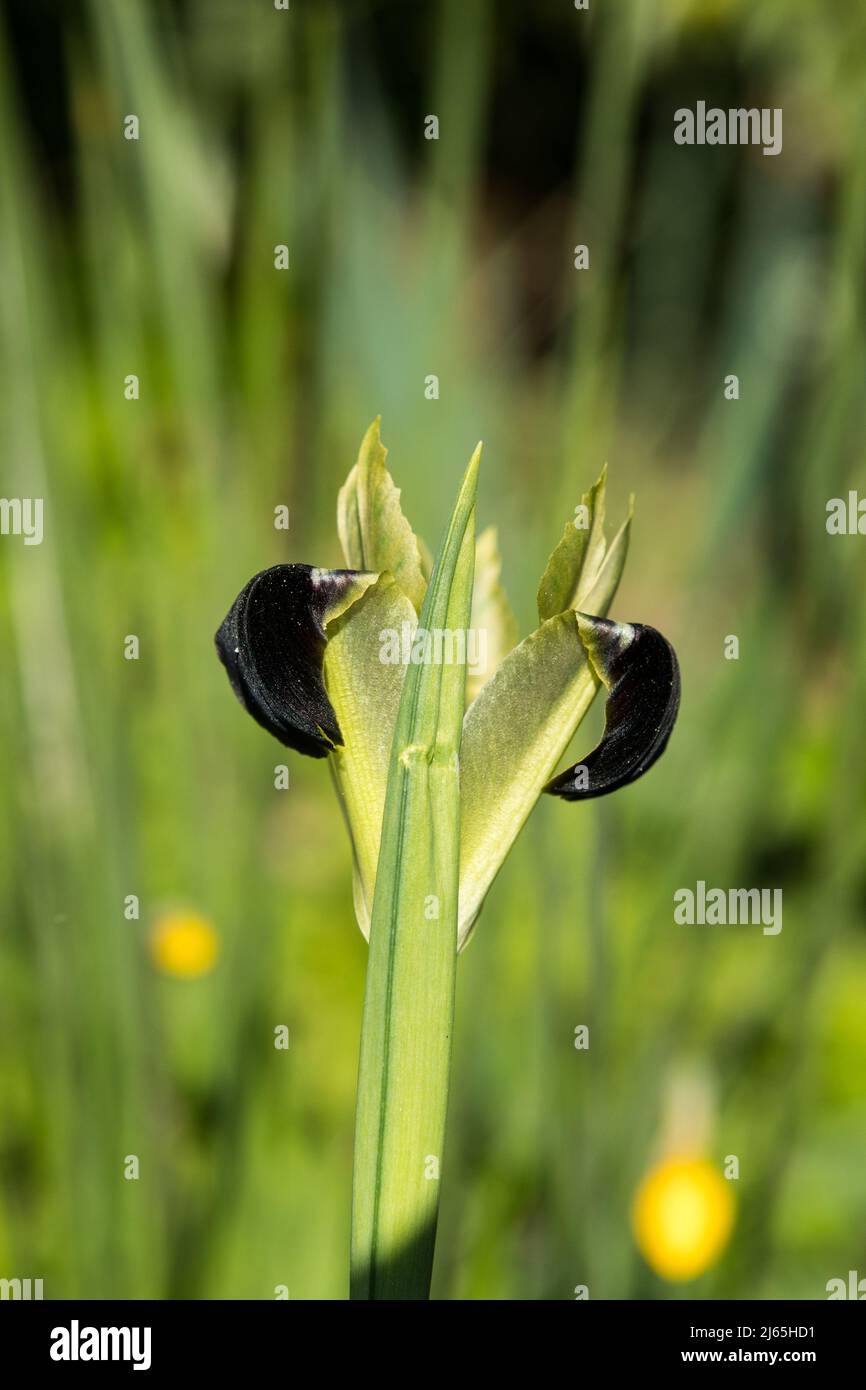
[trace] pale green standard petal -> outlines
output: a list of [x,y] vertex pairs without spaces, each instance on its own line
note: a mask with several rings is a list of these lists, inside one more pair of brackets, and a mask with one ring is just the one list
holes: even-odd
[[356,915],[361,932],[368,938],[391,747],[406,667],[400,662],[381,659],[388,656],[391,634],[401,638],[405,624],[412,633],[418,623],[414,607],[390,574],[382,574],[346,614],[327,624],[328,641],[323,662],[324,683],[343,735],[343,744],[334,749],[330,762],[352,843],[355,875],[354,892]]
[[625,564],[632,514],[632,503],[627,517],[608,548],[605,536],[605,502],[607,469],[605,464],[596,483],[583,497],[574,517],[566,525],[563,536],[551,555],[539,585],[537,600],[540,622],[570,609],[577,609],[605,617],[616,590]]
[[357,464],[352,468],[338,498],[338,533],[348,567],[355,569],[391,573],[418,613],[423,602],[427,586],[418,541],[400,506],[400,491],[395,485],[385,465],[387,451],[380,441],[380,421],[378,416],[370,426],[360,447]]
[[608,548],[604,532],[606,465],[596,483],[582,499],[583,511],[574,519],[587,523],[581,527],[569,522],[547,565],[537,593],[541,626],[509,654],[466,711],[462,759],[461,858],[459,946],[465,945],[489,889],[508,852],[592,702],[600,682],[582,643],[574,608],[605,617],[616,592],[626,559],[632,509]]
[[475,568],[471,621],[475,649],[480,658],[477,669],[470,669],[467,678],[467,703],[471,703],[514,646],[517,639],[517,625],[500,579],[502,565],[499,553],[496,528],[490,525],[481,534],[476,541]]
[[598,617],[606,617],[622,576],[627,555],[633,511],[633,496],[629,502],[628,514],[606,551],[599,567],[595,574],[579,584],[573,606],[578,611],[586,612]]
[[459,946],[465,944],[491,883],[591,703],[600,683],[581,642],[575,613],[571,609],[548,620],[509,655],[465,713],[461,763],[461,850]]

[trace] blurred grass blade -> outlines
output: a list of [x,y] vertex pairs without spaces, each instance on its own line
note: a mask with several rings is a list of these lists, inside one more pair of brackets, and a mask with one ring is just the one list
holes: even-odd
[[[357,1097],[353,1197],[351,1296],[358,1299],[422,1299],[428,1297],[433,1258],[448,1091],[456,962],[460,807],[459,755],[465,694],[465,664],[428,662],[408,665],[392,746],[372,918]],[[419,625],[428,631],[465,631],[470,618],[474,565],[474,510],[480,445],[471,459],[426,594]]]

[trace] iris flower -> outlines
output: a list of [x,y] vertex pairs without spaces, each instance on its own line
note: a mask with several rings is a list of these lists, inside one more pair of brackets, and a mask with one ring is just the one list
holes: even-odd
[[[628,515],[609,544],[605,540],[605,471],[568,522],[542,576],[537,595],[539,626],[519,644],[514,643],[515,623],[500,581],[500,561],[493,527],[477,538],[471,629],[485,658],[483,669],[468,671],[460,760],[461,815],[458,949],[466,944],[496,873],[542,792],[572,802],[606,795],[642,777],[664,751],[677,713],[680,693],[678,664],[672,646],[657,630],[641,623],[616,623],[606,618],[624,568],[632,514]],[[276,565],[254,576],[240,593],[216,635],[217,648],[236,693],[250,714],[283,744],[301,754],[329,760],[353,847],[355,912],[360,929],[368,938],[391,747],[406,665],[390,658],[396,641],[411,662],[436,649],[415,638],[430,573],[428,553],[402,513],[399,493],[386,467],[377,418],[367,431],[356,462],[339,494],[337,520],[346,569],[329,570],[298,563]],[[601,741],[581,762],[555,774],[566,749],[601,686],[606,690],[605,728]],[[443,660],[457,649],[453,640],[442,645]]]
[[[328,570],[297,563],[274,566],[254,576],[239,594],[217,634],[217,648],[237,695],[250,714],[283,744],[306,756],[328,760],[353,846],[355,916],[370,945],[356,1108],[351,1290],[356,1298],[425,1298],[430,1290],[447,1103],[457,953],[467,944],[493,880],[542,793],[573,802],[609,794],[641,777],[664,751],[677,713],[681,685],[674,649],[655,628],[606,618],[624,567],[632,515],[606,542],[604,473],[584,497],[551,555],[538,587],[538,627],[520,643],[502,587],[495,532],[475,536],[475,499],[480,445],[470,463],[434,564],[402,513],[399,493],[387,469],[377,421],[370,426],[338,500],[337,521],[346,569]],[[557,771],[578,726],[602,686],[607,694],[602,741],[578,763]]]

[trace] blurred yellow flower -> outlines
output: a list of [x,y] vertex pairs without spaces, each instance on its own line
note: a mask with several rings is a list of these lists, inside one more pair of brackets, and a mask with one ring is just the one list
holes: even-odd
[[728,1241],[734,1221],[735,1204],[728,1181],[706,1159],[668,1158],[648,1172],[637,1189],[632,1212],[633,1228],[641,1253],[656,1273],[670,1281],[685,1281],[695,1278],[716,1262]]
[[153,924],[149,942],[152,959],[160,970],[177,978],[192,979],[201,977],[212,969],[219,955],[220,943],[213,925],[201,914],[187,909],[163,913]]

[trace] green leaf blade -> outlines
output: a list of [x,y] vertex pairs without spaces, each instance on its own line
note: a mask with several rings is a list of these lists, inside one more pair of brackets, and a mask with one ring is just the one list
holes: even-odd
[[[390,760],[372,918],[358,1089],[353,1197],[352,1298],[425,1298],[429,1294],[447,1105],[456,964],[460,814],[460,754],[465,693],[466,665],[435,662],[409,665],[403,686]],[[420,628],[465,633],[470,618],[474,563],[474,513],[479,453],[476,449],[465,476],[422,606]]]

